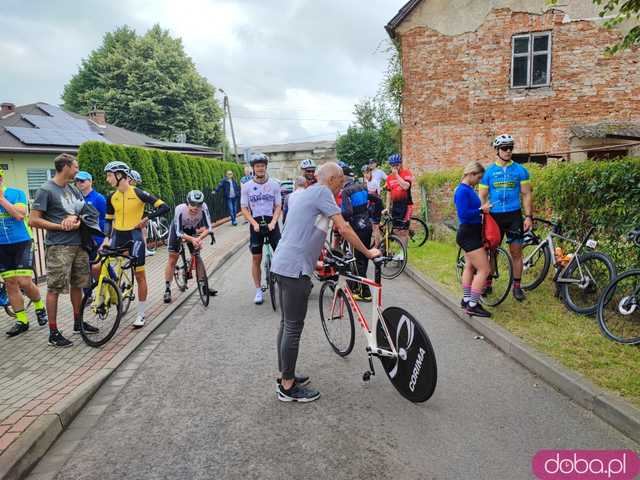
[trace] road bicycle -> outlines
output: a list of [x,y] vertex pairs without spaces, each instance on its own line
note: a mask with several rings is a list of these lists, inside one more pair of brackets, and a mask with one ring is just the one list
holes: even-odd
[[[116,263],[122,262],[121,271],[128,270],[135,263],[135,259],[127,254],[128,245],[118,249],[104,248],[100,249],[97,257],[93,264],[101,263],[100,273],[97,280],[90,288],[90,292],[84,295],[80,310],[80,334],[85,343],[92,347],[98,347],[103,345],[113,337],[118,328],[123,315],[123,297],[117,283],[118,279]],[[98,328],[98,332],[88,332],[85,328],[85,322]]]
[[[542,240],[535,233],[535,228],[525,236],[523,247],[523,270],[521,287],[526,290],[533,290],[544,281],[552,264],[555,270],[553,278],[556,288],[556,296],[560,297],[567,308],[578,314],[595,315],[600,297],[606,287],[616,275],[616,266],[608,255],[594,250],[598,243],[590,238],[596,227],[591,227],[585,237],[580,242],[563,235],[560,224],[539,218],[533,218],[534,226],[543,225],[550,228],[548,235]],[[567,254],[555,245],[560,241],[577,246],[572,254]],[[592,250],[585,253],[579,253],[586,247]]]
[[158,245],[167,240],[169,233],[169,228],[166,220],[162,217],[155,217],[157,218],[150,219],[147,224],[146,240],[147,244],[147,250],[150,252],[155,252]]
[[[437,380],[437,362],[431,342],[426,332],[417,320],[407,311],[399,307],[382,308],[382,295],[381,272],[386,259],[382,257],[374,258],[375,274],[374,281],[353,274],[351,264],[356,260],[352,257],[340,257],[340,253],[325,252],[323,260],[325,267],[336,271],[337,279],[326,280],[322,285],[319,295],[319,309],[322,326],[326,337],[333,350],[341,357],[347,356],[353,349],[355,338],[354,311],[367,343],[366,350],[370,367],[363,375],[363,381],[368,381],[375,373],[372,357],[379,358],[387,377],[402,396],[413,402],[423,402],[429,399],[435,391]],[[373,322],[371,326],[355,300],[347,282],[366,285],[375,292],[372,313]]]
[[[599,326],[604,336],[618,343],[640,345],[640,268],[635,268],[627,271],[616,277],[606,288],[600,298],[597,308],[597,317]],[[627,239],[640,248],[640,229],[629,232]]]
[[[487,250],[491,273],[487,281],[487,285],[480,301],[485,305],[492,307],[498,306],[506,299],[511,289],[513,281],[513,263],[511,257],[505,249],[501,247]],[[458,282],[461,282],[463,271],[466,263],[463,250],[459,247],[456,260],[456,274]],[[455,231],[455,227],[449,226]]]
[[[122,315],[125,316],[129,309],[131,304],[135,298],[135,269],[136,265],[135,260],[127,256],[118,255],[111,258],[109,265],[109,270],[110,278],[115,281],[120,291],[122,300]],[[131,242],[129,242],[119,249],[121,251],[128,249]]]
[[384,259],[381,269],[381,274],[384,279],[392,279],[396,278],[403,272],[406,267],[408,259],[407,248],[403,241],[397,235],[393,234],[393,223],[391,215],[387,212],[381,215],[380,231],[381,239],[379,248]]
[[264,272],[263,275],[264,285],[261,286],[263,292],[269,291],[269,296],[272,308],[274,312],[277,311],[277,292],[276,279],[275,275],[271,273],[271,266],[273,255],[273,251],[269,239],[269,234],[267,222],[262,221],[259,224],[261,232],[264,238],[263,257],[264,258],[262,267]]
[[[408,248],[415,248],[423,246],[426,242],[429,236],[429,230],[427,224],[420,218],[416,216],[411,216],[409,220],[408,237]],[[393,231],[393,223],[390,215],[383,215],[381,219],[380,228],[383,235],[386,228],[390,235]]]
[[[206,266],[201,256],[201,249],[196,249],[189,243],[187,246],[190,253],[190,257],[188,261],[186,257],[185,241],[182,239],[179,253],[179,257],[174,269],[174,279],[180,291],[185,291],[188,287],[188,280],[192,278],[195,270],[198,293],[203,306],[207,307],[211,296],[215,296],[217,291],[209,289],[208,275],[206,270]],[[215,236],[211,231],[211,245],[215,244]]]

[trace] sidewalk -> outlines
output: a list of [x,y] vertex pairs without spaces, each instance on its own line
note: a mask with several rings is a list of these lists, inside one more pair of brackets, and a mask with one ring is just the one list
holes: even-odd
[[[173,284],[172,290],[173,302],[167,306],[162,299],[164,288],[164,270],[168,256],[166,247],[160,247],[154,256],[147,258],[146,267],[149,290],[146,327],[138,330],[131,327],[136,314],[135,302],[122,322],[115,337],[101,348],[91,348],[84,343],[79,335],[73,335],[73,323],[69,295],[61,296],[57,323],[65,336],[74,341],[73,348],[58,349],[48,346],[48,328],[38,326],[33,310],[29,308],[30,327],[29,331],[14,338],[7,338],[4,333],[15,322],[2,311],[0,319],[0,479],[8,462],[16,460],[7,458],[9,446],[15,446],[20,438],[28,434],[30,428],[39,418],[52,413],[60,415],[60,405],[76,397],[79,391],[96,382],[96,378],[105,378],[115,367],[113,359],[119,353],[127,355],[183,301],[187,295],[195,291],[193,285],[183,294]],[[227,258],[229,253],[237,251],[248,238],[246,226],[232,227],[228,222],[216,228],[216,245],[207,244],[202,255],[210,273]],[[47,285],[39,285],[44,298]]]

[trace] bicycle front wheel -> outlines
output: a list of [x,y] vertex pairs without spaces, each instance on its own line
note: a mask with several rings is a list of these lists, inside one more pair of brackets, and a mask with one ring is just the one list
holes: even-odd
[[339,355],[343,357],[348,355],[353,349],[355,338],[355,331],[353,313],[350,306],[345,292],[341,289],[336,293],[336,283],[333,281],[327,281],[322,284],[319,295],[319,309],[322,326],[326,337],[333,350]]
[[598,302],[605,289],[616,276],[616,269],[614,263],[608,255],[600,252],[589,252],[572,260],[568,268],[560,277],[560,291],[565,306],[570,310],[578,314],[587,315],[592,315],[596,313]]
[[210,299],[209,292],[208,278],[204,262],[199,255],[196,258],[196,272],[197,284],[199,296],[203,306],[207,307]]
[[543,282],[547,275],[551,264],[551,253],[547,244],[539,248],[539,245],[529,244],[523,246],[523,270],[521,280],[521,287],[525,290],[532,290],[536,288]]
[[407,251],[406,247],[399,237],[390,234],[387,239],[383,239],[381,246],[382,255],[390,258],[382,263],[381,274],[384,279],[393,279],[399,276],[405,269],[407,262]]
[[[120,323],[122,316],[122,301],[121,294],[114,281],[108,278],[103,278],[101,283],[95,283],[91,289],[90,294],[84,296],[81,304],[80,315],[80,333],[82,338],[86,344],[92,347],[98,347],[103,345],[113,337]],[[86,329],[87,324],[97,328],[98,332],[88,332]]]
[[[388,307],[383,311],[376,330],[377,344],[379,348],[391,351],[395,350],[399,355],[395,358],[380,356],[380,360],[387,376],[399,393],[408,400],[418,403],[428,400],[434,393],[437,382],[437,364],[435,354],[429,338],[426,332],[417,320],[407,311],[398,307]],[[381,322],[385,324],[389,335],[387,335]]]
[[597,318],[602,333],[608,338],[616,342],[626,344],[640,344],[640,270],[636,269],[625,272],[614,280],[605,290],[599,301],[597,311]]
[[411,217],[409,227],[409,241],[408,248],[420,247],[425,244],[428,238],[429,234],[428,228],[426,223],[421,219],[417,217]]
[[456,262],[456,276],[459,284],[462,280],[462,273],[463,273],[466,262],[464,254],[464,252],[461,247],[460,249],[459,247]]
[[494,252],[489,252],[489,260],[491,269],[491,273],[488,280],[488,284],[483,295],[482,300],[483,304],[493,307],[497,306],[505,300],[510,292],[513,280],[513,265],[511,257],[502,247],[498,247]]
[[187,287],[187,272],[190,267],[187,263],[183,255],[180,255],[177,260],[176,264],[174,268],[174,279],[177,286],[180,291],[184,292]]

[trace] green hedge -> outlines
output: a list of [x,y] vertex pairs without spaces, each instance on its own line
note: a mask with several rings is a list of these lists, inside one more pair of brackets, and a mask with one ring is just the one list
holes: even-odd
[[[596,236],[600,243],[598,248],[610,254],[621,269],[640,265],[640,251],[625,241],[624,237],[628,231],[640,225],[640,158],[625,158],[611,161],[570,163],[558,162],[545,167],[534,164],[525,164],[531,174],[536,215],[559,220],[565,232],[580,238],[585,235],[591,226],[595,226],[597,230]],[[451,170],[425,174],[418,179],[422,187],[426,190],[430,213],[442,203],[443,192],[450,193],[449,202],[450,204],[453,190],[459,182],[462,175],[462,168],[456,168]]]
[[116,160],[124,161],[140,173],[143,179],[143,188],[173,205],[183,202],[184,192],[194,189],[214,189],[222,178],[227,170],[232,170],[238,180],[243,174],[242,166],[234,163],[164,151],[107,144],[103,142],[85,142],[80,147],[78,157],[81,169],[90,172],[94,178],[94,186],[97,191],[105,194],[113,189],[106,183],[103,167],[109,162]]

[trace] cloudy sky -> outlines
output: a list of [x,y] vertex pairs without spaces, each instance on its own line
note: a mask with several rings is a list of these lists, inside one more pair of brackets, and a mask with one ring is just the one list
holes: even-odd
[[386,65],[388,37],[383,27],[404,4],[404,0],[117,0],[1,0],[0,33],[0,101],[9,101],[18,105],[40,101],[59,105],[63,87],[77,70],[81,60],[101,44],[103,34],[127,23],[141,34],[156,23],[182,39],[187,52],[194,60],[198,69],[214,86],[223,88],[229,95],[238,141],[244,145],[334,139],[337,132],[344,132],[352,119],[353,106],[361,97],[375,95]]

